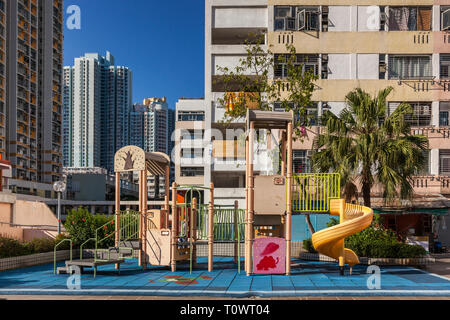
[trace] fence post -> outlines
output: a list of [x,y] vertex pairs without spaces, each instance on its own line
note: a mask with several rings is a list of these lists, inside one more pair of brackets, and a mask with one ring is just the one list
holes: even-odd
[[234,244],[234,262],[237,263],[240,258],[239,256],[238,258],[238,238],[237,240],[238,234],[238,201],[236,200],[234,204],[234,235],[235,239]]

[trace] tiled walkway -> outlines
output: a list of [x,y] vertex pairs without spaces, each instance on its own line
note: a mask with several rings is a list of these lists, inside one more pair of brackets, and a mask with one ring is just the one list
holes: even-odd
[[429,296],[450,297],[450,280],[421,270],[409,267],[381,267],[381,289],[370,290],[367,286],[367,280],[373,274],[367,274],[367,266],[355,266],[352,276],[347,275],[343,277],[339,275],[337,265],[332,263],[293,260],[292,274],[288,276],[280,275],[258,275],[247,277],[243,271],[238,275],[237,268],[229,258],[214,257],[215,270],[210,273],[206,271],[206,258],[199,258],[199,266],[190,274],[188,269],[180,267],[176,273],[171,273],[168,268],[153,267],[145,272],[138,268],[136,260],[130,260],[122,266],[120,275],[110,266],[99,267],[96,280],[91,271],[81,276],[81,289],[70,290],[67,286],[68,275],[53,275],[53,264],[3,272],[0,273],[0,295],[87,295],[130,296],[181,296],[224,297],[249,297],[256,296],[263,297],[350,296]]

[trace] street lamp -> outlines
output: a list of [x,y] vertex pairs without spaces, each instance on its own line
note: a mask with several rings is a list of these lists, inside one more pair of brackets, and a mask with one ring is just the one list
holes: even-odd
[[63,193],[65,191],[66,187],[66,183],[63,181],[58,181],[53,184],[53,188],[56,193],[57,191],[58,202],[57,206],[58,226],[58,236],[61,232],[61,193]]

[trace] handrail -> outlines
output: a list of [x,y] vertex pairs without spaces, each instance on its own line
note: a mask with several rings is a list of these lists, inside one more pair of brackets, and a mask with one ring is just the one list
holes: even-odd
[[67,241],[71,242],[70,243],[70,261],[72,261],[72,249],[73,241],[70,239],[63,239],[63,240],[56,244],[54,248],[54,274],[56,274],[56,251],[57,247],[58,247],[63,243]]
[[[119,230],[116,229],[105,237],[99,240],[98,231],[103,229],[109,225],[114,224],[114,220],[108,222],[96,229],[95,234],[96,238],[96,245],[94,253],[94,260],[97,261],[103,260],[97,258],[97,253],[103,251],[108,251],[108,259],[109,261],[111,250],[113,248],[105,249],[99,249],[97,245],[117,234],[119,235],[118,246],[117,245],[119,257],[121,250],[120,244],[121,242],[129,240],[133,238],[132,236],[139,235],[139,226],[136,229],[138,229],[133,233],[131,233],[132,226],[137,223],[139,225],[139,219],[135,221],[129,221],[126,225],[121,225]],[[129,210],[127,210],[128,213],[120,217],[123,219],[131,215],[136,215],[139,213]],[[123,239],[121,239],[123,229],[127,229],[125,228],[129,228],[130,234]],[[134,251],[132,248],[132,254]]]
[[94,240],[95,242],[96,238],[89,238],[89,239],[82,243],[80,247],[80,260],[84,259],[82,258],[83,256],[83,246],[90,241],[93,240]]

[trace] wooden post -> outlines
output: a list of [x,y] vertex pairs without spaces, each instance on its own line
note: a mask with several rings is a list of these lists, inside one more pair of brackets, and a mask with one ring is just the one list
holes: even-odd
[[143,241],[142,246],[144,251],[143,264],[143,269],[146,270],[148,261],[147,258],[148,257],[147,252],[147,201],[148,193],[147,174],[147,170],[143,170],[143,178],[144,182],[143,189],[143,218],[144,222],[143,227]]
[[291,228],[292,206],[292,192],[293,178],[292,174],[293,168],[293,148],[292,144],[293,134],[293,123],[289,122],[287,126],[287,180],[287,196],[286,228],[285,232],[286,248],[286,275],[290,275],[291,271],[291,267],[290,263],[291,259]]
[[214,232],[214,184],[210,182],[210,198],[208,216],[208,271],[211,272],[213,271],[213,254]]
[[[115,231],[116,229],[115,238],[115,247],[119,247],[120,233],[120,217],[121,213],[120,208],[120,172],[116,172],[115,177]],[[119,267],[119,264],[116,264],[115,267],[116,271]]]
[[254,122],[252,121],[250,122],[249,143],[249,148],[248,179],[249,186],[248,195],[249,206],[248,213],[248,219],[247,238],[246,240],[248,248],[246,260],[248,260],[246,273],[249,277],[252,273],[252,256],[253,232],[253,226],[254,204],[254,187],[253,166],[254,168],[253,160],[254,162],[253,146],[255,133]]
[[[342,239],[339,243],[340,254],[338,259],[340,272],[340,275],[344,276],[345,266],[345,239]],[[340,198],[339,203],[340,224],[344,223],[346,219],[345,214],[345,199],[341,199]]]
[[173,181],[172,188],[172,219],[171,234],[172,238],[171,245],[172,245],[171,252],[171,271],[174,272],[176,271],[176,265],[175,256],[177,248],[177,230],[178,224],[177,207],[176,203],[177,199],[177,189],[176,191],[177,184]]
[[[143,176],[143,171],[139,171],[139,207],[138,209],[140,214],[139,215],[139,222],[140,220],[139,229],[139,239],[141,243],[142,244],[143,235],[143,230],[142,232],[143,226],[143,203],[142,205],[143,199],[143,183],[144,185]],[[139,266],[143,266],[142,259],[142,246],[141,244],[139,251],[139,253],[138,262]]]
[[248,231],[249,225],[248,221],[249,213],[249,145],[248,138],[247,136],[246,145],[246,173],[245,177],[246,189],[245,188],[246,194],[246,208],[245,217],[244,248],[244,270],[247,270],[247,266],[248,262],[247,259],[248,245],[246,240],[247,238]]
[[238,202],[239,201],[235,200],[234,207],[234,235],[235,239],[234,246],[234,262],[237,263],[240,259],[240,257],[238,257],[238,238],[237,240],[238,232]]
[[169,162],[165,168],[165,196],[166,194],[165,201],[165,207],[166,213],[164,218],[165,228],[168,228],[169,226],[169,206],[170,186],[170,164]]

